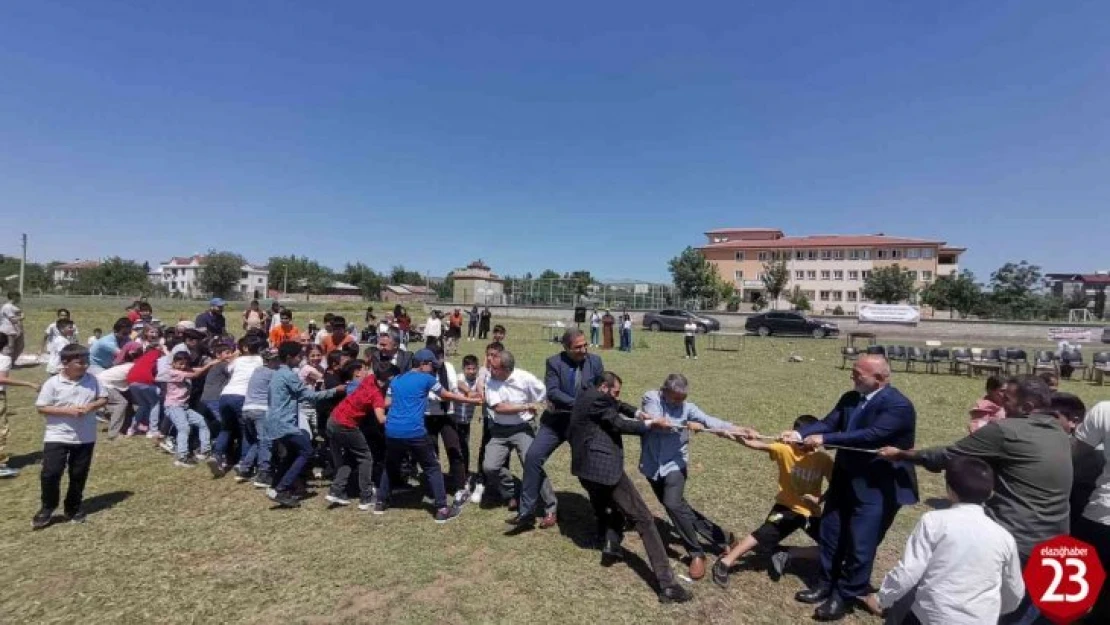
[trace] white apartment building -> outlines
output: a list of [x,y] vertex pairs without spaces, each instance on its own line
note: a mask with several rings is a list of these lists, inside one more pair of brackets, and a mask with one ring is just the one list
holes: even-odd
[[[199,274],[205,260],[204,255],[194,255],[189,257],[174,257],[160,265],[158,272],[152,274],[152,278],[158,278],[156,281],[166,286],[170,293],[188,298],[203,297],[207,294],[199,288]],[[268,268],[256,266],[248,263],[243,265],[237,291],[242,299],[262,298],[266,296],[268,285]]]

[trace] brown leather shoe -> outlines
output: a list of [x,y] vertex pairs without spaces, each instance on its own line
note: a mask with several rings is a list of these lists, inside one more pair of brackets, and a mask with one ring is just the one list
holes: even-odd
[[692,579],[696,581],[702,579],[706,573],[706,557],[703,555],[692,557],[689,567],[689,574]]
[[542,529],[547,529],[553,527],[557,525],[557,519],[555,513],[551,513],[546,515],[540,520],[539,527]]

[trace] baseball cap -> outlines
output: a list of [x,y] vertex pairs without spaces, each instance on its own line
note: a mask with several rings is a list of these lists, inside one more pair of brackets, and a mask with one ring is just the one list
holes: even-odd
[[221,298],[217,297],[210,300],[210,306],[215,307],[224,307],[227,303]]
[[425,348],[419,350],[414,354],[413,359],[416,363],[423,363],[428,362],[438,367],[439,362],[435,354],[432,350]]

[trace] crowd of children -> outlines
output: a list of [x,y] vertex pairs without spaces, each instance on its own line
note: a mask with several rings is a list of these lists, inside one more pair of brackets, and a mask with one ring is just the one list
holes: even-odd
[[[363,352],[345,318],[326,314],[324,331],[302,333],[293,323],[293,312],[282,307],[264,313],[253,306],[244,314],[244,337],[210,336],[187,321],[165,329],[152,321],[149,306],[115,322],[112,333],[82,346],[68,311],[62,310],[43,336],[50,378],[40,387],[10,378],[11,358],[3,354],[7,337],[0,332],[0,478],[17,474],[6,466],[6,386],[17,385],[38,389],[37,408],[46,420],[41,481],[41,506],[31,522],[36,530],[51,524],[60,505],[67,520],[83,523],[82,498],[97,437],[98,419],[105,422],[108,440],[144,436],[173,457],[173,466],[188,469],[204,461],[216,479],[234,472],[235,480],[259,488],[280,507],[298,508],[309,478],[331,479],[325,500],[332,506],[384,514],[396,489],[409,487],[417,468],[434,504],[434,521],[444,524],[457,516],[466,502],[481,502],[484,487],[481,472],[471,474],[470,439],[473,421],[482,422],[482,453],[491,433],[483,405],[487,388],[506,382],[490,372],[500,370],[505,328],[495,325],[483,368],[477,356],[465,355],[460,372],[444,359],[444,336],[461,339],[462,317],[456,310],[443,326],[425,332],[423,348],[408,350],[399,310],[382,327],[368,310],[370,348]],[[956,623],[966,614],[1003,614],[1016,608],[1023,595],[1018,550],[1010,533],[982,511],[997,484],[992,466],[979,458],[958,456],[948,462],[945,478],[952,507],[924,514],[908,540],[905,555],[867,602],[871,609],[897,615],[892,622]],[[748,448],[766,453],[777,467],[779,491],[763,525],[726,547],[712,568],[712,581],[726,588],[732,568],[752,551],[769,555],[771,577],[779,579],[798,550],[781,548],[780,543],[799,528],[817,540],[823,501],[822,486],[832,478],[833,458],[798,441],[763,441],[753,432],[734,438]],[[970,433],[1011,417],[1022,380],[992,377],[986,381],[986,395],[970,410]],[[1084,523],[1078,515],[1099,488],[1105,462],[1102,449],[1075,444],[1071,526]],[[1047,374],[1042,381],[1053,388],[1051,411],[1066,434],[1073,435],[1083,422],[1086,408],[1076,395],[1057,392],[1055,375]],[[792,427],[798,431],[817,420],[805,414]],[[69,471],[69,487],[61,498],[62,476]],[[450,471],[442,473],[440,442]],[[1079,440],[1092,441],[1088,427]]]

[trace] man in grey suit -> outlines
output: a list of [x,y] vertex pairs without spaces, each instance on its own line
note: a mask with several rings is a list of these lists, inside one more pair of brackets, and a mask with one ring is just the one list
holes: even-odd
[[633,406],[619,401],[622,380],[613,372],[602,372],[597,386],[579,393],[574,403],[568,429],[572,456],[571,470],[587,492],[605,540],[602,552],[602,565],[610,564],[622,556],[620,544],[626,517],[632,521],[643,543],[658,584],[657,593],[661,603],[679,603],[691,600],[693,595],[675,581],[666,550],[655,524],[654,517],[624,470],[622,434],[642,434],[652,429],[671,429],[666,418],[645,416]]
[[[567,438],[567,430],[575,400],[582,392],[595,386],[597,380],[604,370],[601,358],[595,354],[588,353],[587,339],[580,329],[567,329],[562,338],[563,351],[547,359],[544,380],[549,408],[541,416],[540,427],[524,461],[524,468],[519,509],[506,522],[514,526],[513,533],[529,529],[533,526],[541,485],[547,478],[544,468],[545,462]],[[541,529],[556,526],[556,510],[553,503],[546,509],[540,522]]]

